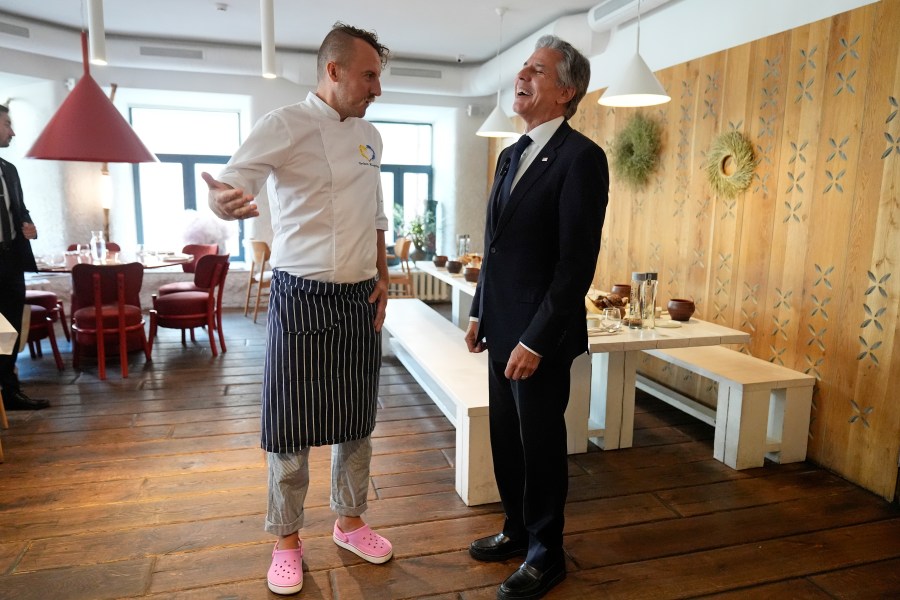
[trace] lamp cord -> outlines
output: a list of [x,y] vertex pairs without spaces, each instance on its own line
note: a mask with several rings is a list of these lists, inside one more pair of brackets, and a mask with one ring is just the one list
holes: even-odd
[[638,0],[638,13],[637,18],[638,16],[637,27],[637,46],[636,50],[639,55],[640,41],[640,30],[641,12],[640,8],[641,4],[641,0]]

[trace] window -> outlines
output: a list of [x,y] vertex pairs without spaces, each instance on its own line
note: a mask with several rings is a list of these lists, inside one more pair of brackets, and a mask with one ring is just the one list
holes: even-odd
[[384,144],[381,172],[385,214],[389,216],[389,230],[386,237],[390,241],[397,235],[397,231],[406,231],[406,226],[415,216],[424,215],[434,223],[433,180],[432,153],[432,126],[428,124],[420,124],[385,122],[372,122],[379,131]]
[[137,240],[148,248],[178,250],[184,245],[184,229],[189,225],[203,229],[222,228],[227,230],[226,251],[230,253],[233,260],[243,260],[243,221],[225,222],[212,215],[207,203],[207,187],[200,175],[203,171],[218,171],[240,144],[239,113],[232,111],[209,111],[134,107],[130,110],[133,128],[152,152],[157,153],[160,163],[142,163],[134,166],[135,192],[135,212]]

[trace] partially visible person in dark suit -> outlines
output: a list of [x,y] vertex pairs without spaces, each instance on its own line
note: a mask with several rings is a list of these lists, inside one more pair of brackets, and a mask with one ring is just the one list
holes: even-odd
[[476,540],[470,546],[470,555],[481,561],[498,561],[524,555],[526,561],[500,585],[497,598],[539,598],[567,576],[563,546],[564,509],[567,495],[567,448],[564,415],[569,398],[571,365],[575,357],[588,351],[584,298],[594,276],[608,196],[609,179],[606,155],[599,146],[567,124],[586,92],[590,76],[589,61],[568,43],[554,36],[540,37],[535,50],[516,77],[513,110],[524,119],[527,134],[500,154],[488,206],[483,261],[465,339],[470,352],[489,351],[489,417],[494,470],[506,518],[500,533]]
[[[0,229],[0,298],[0,312],[16,330],[21,330],[25,296],[24,272],[37,270],[29,240],[37,238],[37,232],[25,205],[18,173],[14,165],[0,158]],[[0,377],[4,407],[8,410],[34,410],[46,408],[50,405],[46,400],[32,399],[22,391],[15,369],[17,352],[7,355],[0,354]],[[0,148],[7,148],[15,134],[13,130],[8,107],[0,105]]]

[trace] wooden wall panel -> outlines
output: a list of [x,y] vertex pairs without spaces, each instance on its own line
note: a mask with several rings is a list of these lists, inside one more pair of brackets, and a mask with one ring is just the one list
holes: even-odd
[[[695,298],[700,317],[744,329],[753,336],[745,352],[816,376],[809,458],[888,498],[894,497],[900,448],[900,404],[895,399],[900,379],[900,202],[900,102],[900,0],[884,1],[661,71],[657,75],[673,99],[668,105],[638,109],[662,122],[664,145],[660,169],[649,186],[635,191],[613,180],[609,208],[595,280],[600,289],[625,280],[632,270],[659,270],[661,302],[677,294]],[[760,162],[749,189],[733,201],[713,196],[701,165],[716,135],[731,129],[741,130],[753,144]],[[636,109],[609,109],[596,104],[600,91],[587,96],[573,124],[607,148]],[[703,396],[711,391],[682,373],[665,370],[658,375]]]
[[[874,13],[874,20],[860,22],[862,55],[868,57],[864,94],[866,102],[860,115],[861,137],[855,186],[853,218],[850,223],[848,256],[854,262],[848,270],[848,295],[853,299],[846,312],[859,335],[852,343],[856,360],[855,384],[852,399],[838,398],[836,403],[843,406],[843,417],[849,424],[842,457],[847,464],[841,471],[858,470],[863,476],[862,485],[876,487],[879,467],[885,464],[897,465],[897,449],[884,443],[884,439],[897,438],[900,427],[900,405],[897,401],[897,388],[900,359],[900,347],[897,343],[900,288],[900,210],[897,205],[900,186],[900,124],[896,118],[900,93],[900,61],[897,40],[897,25],[900,21],[900,1],[883,2]],[[895,40],[893,46],[883,43],[889,39]]]
[[[823,228],[838,221],[831,218],[827,202],[814,180],[816,165],[829,157],[840,158],[845,151],[845,137],[831,150],[820,145],[819,136],[822,99],[826,93],[827,50],[832,21],[825,20],[793,32],[794,42],[790,63],[791,83],[788,108],[790,125],[782,145],[790,157],[781,163],[785,178],[783,192],[786,210],[794,211],[794,206],[807,226],[805,240],[795,245],[803,251],[803,276],[796,281],[802,281],[803,297],[798,317],[794,365],[821,380],[825,362],[830,359],[826,337],[838,321],[833,282],[836,258],[822,254],[835,246]],[[828,421],[818,417],[823,390],[821,383],[814,392],[809,453],[819,455],[820,427]]]

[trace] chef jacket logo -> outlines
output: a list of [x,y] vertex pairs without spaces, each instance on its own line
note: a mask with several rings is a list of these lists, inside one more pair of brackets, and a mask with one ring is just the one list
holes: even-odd
[[358,148],[360,155],[371,165],[374,161],[376,157],[376,153],[372,147],[373,146],[360,144]]

